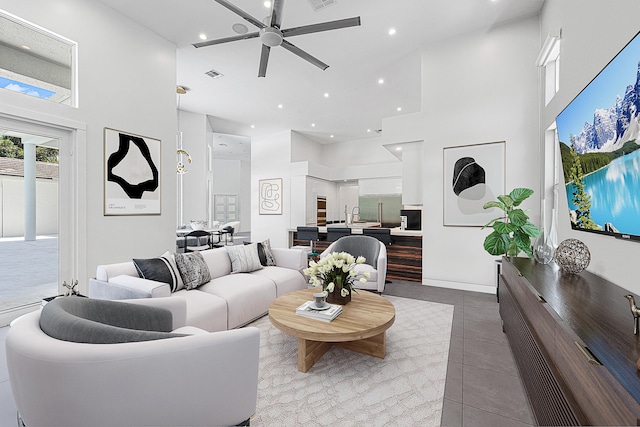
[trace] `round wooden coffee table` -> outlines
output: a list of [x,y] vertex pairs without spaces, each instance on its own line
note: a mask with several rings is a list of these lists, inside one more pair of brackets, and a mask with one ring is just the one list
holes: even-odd
[[385,344],[385,332],[395,322],[395,308],[387,299],[362,289],[353,293],[351,302],[343,306],[343,311],[339,316],[329,323],[296,315],[296,308],[308,300],[313,300],[313,293],[319,291],[316,287],[286,294],[274,300],[269,309],[269,317],[272,324],[281,331],[298,338],[298,368],[300,372],[307,372],[313,365],[333,345],[380,358],[384,358],[386,353]]

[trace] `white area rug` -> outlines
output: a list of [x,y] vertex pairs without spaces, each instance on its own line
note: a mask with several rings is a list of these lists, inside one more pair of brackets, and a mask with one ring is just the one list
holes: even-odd
[[297,371],[297,338],[287,335],[272,326],[267,316],[253,323],[261,331],[260,366],[257,411],[251,422],[252,426],[414,426],[440,426],[454,306],[397,297],[387,297],[396,307],[396,319],[386,336],[386,358],[380,359],[333,347],[306,373]]

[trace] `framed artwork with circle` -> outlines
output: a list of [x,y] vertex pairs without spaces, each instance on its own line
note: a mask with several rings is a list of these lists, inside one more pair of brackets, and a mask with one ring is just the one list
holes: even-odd
[[443,148],[444,171],[443,202],[443,226],[483,226],[503,213],[495,208],[485,210],[482,206],[489,201],[496,200],[497,196],[505,193],[505,141],[495,142]]

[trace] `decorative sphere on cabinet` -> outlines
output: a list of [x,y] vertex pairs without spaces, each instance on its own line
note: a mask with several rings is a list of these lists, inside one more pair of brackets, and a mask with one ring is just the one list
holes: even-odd
[[573,273],[578,273],[584,270],[590,264],[590,253],[587,246],[582,241],[575,239],[566,239],[560,243],[555,252],[555,261],[564,272]]

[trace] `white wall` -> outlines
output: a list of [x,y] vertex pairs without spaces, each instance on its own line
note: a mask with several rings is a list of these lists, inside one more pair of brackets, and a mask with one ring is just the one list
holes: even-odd
[[322,154],[323,146],[300,133],[292,130],[291,135],[291,162],[308,161],[318,162]]
[[423,141],[407,143],[402,145],[402,203],[406,205],[423,205],[424,182],[422,160],[424,156],[423,151]]
[[[251,143],[251,198],[252,202],[251,217],[251,237],[253,241],[262,241],[269,238],[273,247],[288,247],[288,230],[302,223],[292,224],[292,204],[299,206],[304,205],[304,198],[300,198],[300,194],[291,194],[291,131],[285,131],[265,136],[253,137]],[[283,215],[259,215],[258,204],[258,185],[260,179],[271,179],[274,178],[282,178],[283,182],[282,202],[283,210]]]
[[[542,107],[541,129],[546,129],[563,109],[633,37],[638,32],[638,16],[640,16],[640,3],[634,0],[609,0],[605,2],[570,0],[546,0],[541,19],[541,33],[543,40],[550,31],[562,30],[560,65],[560,88],[555,97],[546,107]],[[583,241],[589,248],[591,255],[591,262],[588,270],[604,277],[616,284],[635,293],[640,295],[640,284],[637,279],[637,266],[631,261],[640,258],[640,244],[634,242],[622,241],[609,237],[571,230],[568,218],[568,209],[561,171],[558,207],[558,242],[568,238],[575,238]]]
[[[24,236],[24,177],[2,176],[0,180],[0,237],[13,237]],[[36,179],[36,235],[54,235],[58,233],[58,181],[49,179]]]
[[[443,227],[443,147],[498,141],[506,141],[506,189],[523,186],[539,191],[538,148],[539,143],[537,70],[534,65],[539,49],[539,24],[536,17],[494,28],[485,33],[474,33],[424,48],[422,55],[422,112],[385,120],[383,124],[385,143],[423,140],[424,207],[423,212],[423,282],[426,284],[495,293],[493,257],[484,252],[483,242],[488,232],[477,227]],[[532,210],[532,219],[537,220],[539,205],[533,200],[523,206]]]
[[[94,275],[97,264],[125,261],[135,257],[151,257],[175,248],[176,199],[175,156],[176,108],[175,88],[176,82],[175,46],[96,0],[1,0],[0,8],[68,38],[78,42],[79,109],[55,104],[8,91],[0,91],[0,112],[9,110],[14,117],[37,117],[44,122],[78,121],[86,125],[86,133],[81,131],[82,141],[86,140],[86,147],[76,147],[75,154],[85,156],[78,160],[85,165],[87,174],[79,177],[79,216],[83,223],[78,232],[76,245],[83,261],[79,268],[81,286],[86,286],[87,278]],[[103,131],[106,127],[160,139],[162,143],[161,188],[161,216],[103,216]]]
[[239,204],[239,215],[240,227],[237,231],[250,231],[251,217],[251,177],[250,162],[238,160],[224,159],[213,159],[213,190],[214,194],[234,194],[238,196]]
[[207,220],[206,192],[207,188],[208,164],[207,135],[207,124],[206,115],[179,110],[179,129],[182,133],[182,148],[190,154],[193,163],[187,163],[183,156],[183,161],[188,172],[182,175],[183,185],[183,221],[186,225],[192,220]]

